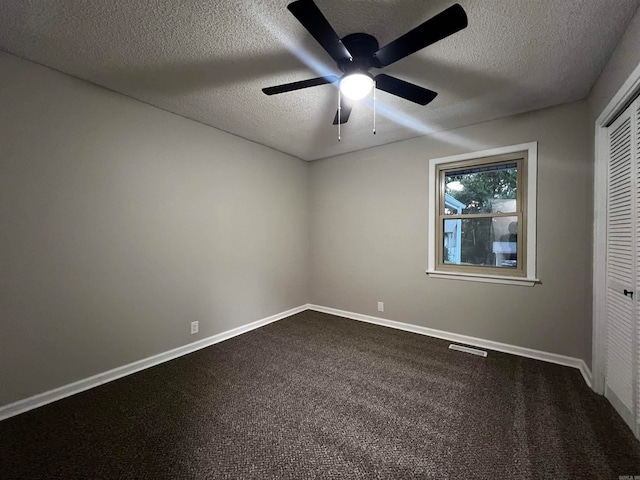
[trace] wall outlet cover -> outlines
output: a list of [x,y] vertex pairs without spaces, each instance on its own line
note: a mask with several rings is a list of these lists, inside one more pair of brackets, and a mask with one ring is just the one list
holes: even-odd
[[191,334],[195,334],[198,333],[199,329],[199,322],[197,321],[193,321],[195,322],[191,322]]

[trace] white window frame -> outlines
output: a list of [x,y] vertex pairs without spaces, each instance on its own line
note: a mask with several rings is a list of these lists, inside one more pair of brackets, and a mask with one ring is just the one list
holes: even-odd
[[[536,230],[537,218],[537,142],[530,142],[521,144],[439,158],[433,158],[429,162],[428,194],[429,198],[428,219],[429,223],[428,236],[428,267],[426,272],[429,277],[481,282],[527,286],[532,286],[540,281],[536,276],[536,242],[537,234]],[[436,263],[436,227],[437,214],[436,209],[438,192],[436,171],[438,165],[469,160],[480,160],[485,157],[495,156],[515,153],[524,151],[528,153],[526,178],[527,184],[526,193],[527,197],[526,228],[527,232],[526,241],[526,277],[518,277],[502,275],[460,272],[437,270]]]

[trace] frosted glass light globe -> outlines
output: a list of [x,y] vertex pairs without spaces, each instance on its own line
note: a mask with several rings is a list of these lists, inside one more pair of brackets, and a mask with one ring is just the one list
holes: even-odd
[[339,86],[341,93],[351,100],[359,100],[367,96],[372,89],[374,84],[373,80],[370,76],[363,74],[351,74],[344,77],[340,82]]

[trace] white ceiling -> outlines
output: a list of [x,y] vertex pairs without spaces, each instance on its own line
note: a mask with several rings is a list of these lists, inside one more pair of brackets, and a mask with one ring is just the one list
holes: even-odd
[[[260,88],[319,76],[318,65],[340,74],[330,58],[286,8],[289,0],[232,1],[218,0],[135,0],[90,1],[64,0],[0,0],[0,49],[106,87],[164,109],[309,161],[365,148],[584,98],[589,92],[638,7],[640,0],[458,0],[468,14],[468,28],[388,67],[383,71],[439,92],[438,97],[425,108],[379,91],[377,98],[377,135],[372,135],[373,113],[366,105],[357,105],[342,130],[342,142],[337,142],[337,127],[332,124],[337,104],[337,89],[330,84],[273,96],[265,96]],[[360,31],[374,35],[382,46],[456,2],[451,0],[315,0],[340,37]]]

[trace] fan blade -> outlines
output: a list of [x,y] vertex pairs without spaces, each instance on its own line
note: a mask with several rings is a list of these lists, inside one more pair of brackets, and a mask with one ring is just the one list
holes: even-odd
[[335,62],[348,61],[353,57],[350,53],[322,13],[312,0],[299,0],[291,3],[287,7],[298,20],[327,52]]
[[[341,106],[340,113],[340,124],[345,124],[348,120],[353,106],[353,102],[343,101]],[[338,125],[338,112],[337,110],[334,118],[333,125]]]
[[330,76],[326,77],[320,77],[276,86],[263,88],[262,91],[267,95],[271,95],[283,93],[320,85],[337,82],[338,77],[334,76]]
[[385,74],[380,74],[375,77],[375,82],[376,88],[418,104],[425,105],[432,101],[437,95],[437,93],[433,91],[399,79]]
[[392,42],[378,50],[374,55],[380,67],[387,66],[421,49],[465,28],[468,24],[466,14],[462,6],[455,4],[448,8]]

